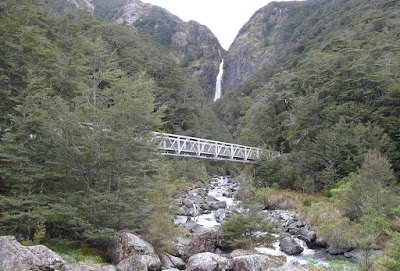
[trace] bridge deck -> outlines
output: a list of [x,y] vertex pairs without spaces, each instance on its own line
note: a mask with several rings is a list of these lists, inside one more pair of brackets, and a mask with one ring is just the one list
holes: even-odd
[[166,133],[161,133],[155,132],[155,139],[159,141],[159,149],[162,155],[173,157],[182,157],[180,158],[190,157],[202,159],[225,161],[240,162],[244,163],[255,164],[257,159],[260,157],[261,153],[271,156],[275,156],[277,152],[267,151],[263,151],[259,148],[252,147],[236,144],[191,137]]

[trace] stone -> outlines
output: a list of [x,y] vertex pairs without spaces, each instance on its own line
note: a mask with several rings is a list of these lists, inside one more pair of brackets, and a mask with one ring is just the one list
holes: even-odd
[[159,270],[161,267],[161,262],[159,258],[155,252],[151,244],[142,239],[135,235],[130,233],[117,233],[110,249],[110,258],[114,264],[119,264],[120,262],[133,256],[135,256],[135,261],[140,261],[147,266],[147,270]]
[[254,250],[249,250],[239,249],[235,249],[237,250],[233,250],[230,254],[231,257],[235,257],[249,255],[253,255],[258,253]]
[[217,203],[212,203],[209,205],[211,210],[218,210],[219,208],[219,204]]
[[185,269],[186,264],[185,263],[181,258],[170,255],[168,255],[169,258],[173,265],[173,267],[175,267],[182,270]]
[[0,270],[15,270],[22,271],[41,270],[45,269],[52,270],[60,270],[65,261],[57,254],[46,247],[41,245],[37,246],[28,247],[23,245],[18,242],[14,236],[2,236],[0,239]]
[[328,246],[327,252],[332,255],[341,255],[352,250],[352,248],[350,247],[345,247],[339,246],[335,244],[332,244]]
[[180,206],[182,207],[178,208],[177,214],[180,215],[185,215],[187,211],[188,208],[185,206]]
[[189,234],[195,232],[195,230],[200,226],[196,223],[197,222],[193,220],[189,220],[185,223],[180,225],[180,228],[185,232],[183,233]]
[[226,205],[226,201],[219,201],[218,203],[218,207],[221,208],[226,208],[227,204]]
[[182,202],[185,206],[189,208],[193,208],[193,202],[187,198],[184,198],[182,201]]
[[139,259],[138,259],[136,255],[132,256],[130,256],[130,257],[121,261],[117,266],[117,271],[148,271],[147,265],[144,263]]
[[186,271],[226,271],[231,270],[232,266],[232,260],[226,258],[216,254],[208,252],[203,252],[205,253],[199,253],[192,256],[188,259],[187,267]]
[[262,270],[270,270],[269,267],[270,267],[269,262],[270,261],[268,256],[264,255],[256,254],[258,255],[246,255],[234,257],[232,258],[233,262],[233,270],[236,271],[243,271]]
[[285,237],[280,243],[280,249],[284,252],[289,255],[295,255],[299,254],[303,252],[304,248],[299,245],[293,238],[289,237]]
[[223,234],[222,229],[218,228],[208,228],[196,233],[190,235],[188,239],[178,238],[174,244],[174,248],[171,254],[175,256],[181,257],[185,260],[191,256],[198,253],[205,252],[214,252],[216,248],[221,246],[223,238]]
[[162,266],[163,269],[169,269],[174,267],[172,262],[167,254],[163,254],[159,257],[161,258]]

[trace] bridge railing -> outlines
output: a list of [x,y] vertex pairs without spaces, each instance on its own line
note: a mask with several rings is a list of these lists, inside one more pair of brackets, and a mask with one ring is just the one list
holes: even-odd
[[192,157],[215,160],[227,160],[246,163],[255,163],[262,153],[272,157],[272,156],[276,155],[272,152],[266,153],[259,148],[252,147],[236,144],[204,139],[186,136],[164,133],[154,132],[155,140],[159,141],[159,148],[164,156]]

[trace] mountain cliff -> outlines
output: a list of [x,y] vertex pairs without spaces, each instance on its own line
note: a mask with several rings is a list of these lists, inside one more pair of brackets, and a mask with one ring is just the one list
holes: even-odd
[[[216,78],[218,74],[219,65],[226,52],[221,46],[218,40],[210,30],[205,26],[193,21],[185,22],[165,9],[151,4],[144,3],[138,0],[123,0],[106,2],[102,0],[67,0],[80,9],[84,9],[94,13],[97,19],[104,21],[108,21],[113,20],[120,24],[129,25],[141,34],[148,35],[168,50],[169,54],[174,58],[181,67],[186,68],[188,73],[194,76],[198,81],[201,87],[205,90],[204,95],[208,101],[212,101],[214,97],[215,91]],[[56,2],[60,0],[48,0],[48,2]]]
[[211,100],[214,96],[216,79],[218,72],[219,64],[226,52],[220,45],[218,40],[207,27],[194,21],[185,22],[176,16],[164,9],[154,5],[142,3],[138,0],[134,0],[125,4],[115,18],[118,23],[130,25],[135,28],[141,33],[149,35],[165,47],[169,49],[171,54],[181,66],[187,68],[189,73],[195,76],[204,90],[207,100]]
[[272,67],[275,65],[289,43],[297,25],[301,25],[301,21],[304,16],[312,13],[317,6],[307,1],[305,2],[273,2],[255,12],[248,22],[243,26],[229,49],[225,59],[225,67],[224,82],[223,86],[224,92],[235,90],[238,86],[263,68]]

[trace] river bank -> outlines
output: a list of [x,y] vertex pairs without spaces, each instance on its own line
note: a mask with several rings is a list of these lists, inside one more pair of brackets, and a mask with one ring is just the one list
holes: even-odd
[[[275,229],[278,233],[274,235],[279,239],[273,243],[272,247],[268,247],[261,245],[256,247],[256,251],[261,254],[272,256],[279,256],[286,257],[287,262],[294,262],[305,266],[311,263],[319,265],[328,265],[333,261],[350,261],[355,262],[358,254],[348,248],[329,245],[316,235],[311,226],[300,220],[296,212],[289,210],[281,210],[264,210],[260,212],[264,217],[277,225]],[[186,234],[195,234],[206,229],[215,228],[219,228],[225,219],[229,218],[233,211],[241,208],[240,202],[235,199],[235,195],[240,188],[233,178],[219,176],[212,179],[205,187],[192,189],[183,194],[177,195],[175,199],[175,205],[178,209],[178,214],[175,218],[175,221]],[[218,253],[221,248],[217,248]]]

